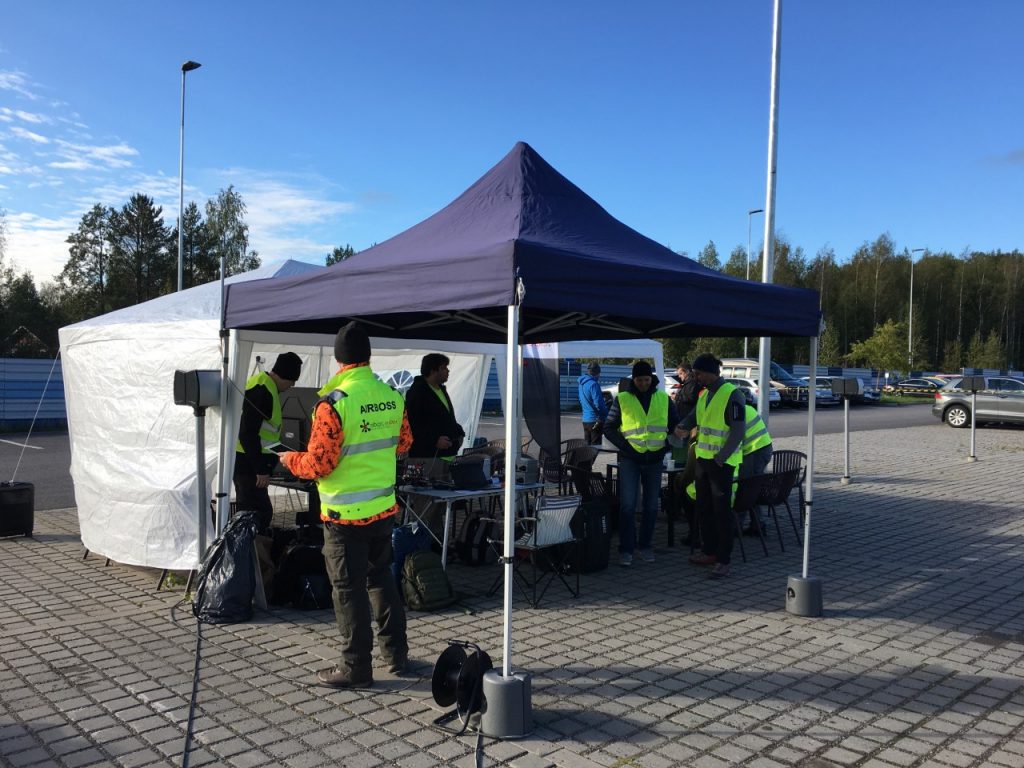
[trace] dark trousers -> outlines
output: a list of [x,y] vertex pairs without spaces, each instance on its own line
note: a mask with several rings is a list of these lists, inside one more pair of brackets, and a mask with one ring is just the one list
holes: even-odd
[[603,421],[592,421],[594,422],[582,421],[585,442],[589,445],[601,445],[603,432]]
[[731,508],[734,467],[728,464],[719,467],[713,459],[697,459],[695,476],[697,513],[700,523],[703,541],[702,550],[704,554],[714,555],[719,563],[728,564],[731,560],[731,553],[733,546],[733,522]]
[[[637,546],[642,550],[651,549],[660,497],[662,466],[661,461],[642,463],[620,455],[619,462],[619,491],[620,507],[619,530],[619,552],[632,554]],[[636,522],[636,508],[638,500],[642,501],[640,530],[637,538]]]
[[341,664],[358,673],[369,672],[372,666],[373,629],[372,620],[376,620],[380,650],[386,662],[406,657],[408,653],[405,615],[391,570],[393,516],[365,525],[324,524],[324,555],[327,572],[333,588],[333,599],[337,623],[341,639]]
[[235,491],[237,511],[256,511],[258,515],[258,521],[261,531],[269,528],[273,514],[273,507],[267,488],[256,488],[256,475],[236,471],[233,476],[233,483]]

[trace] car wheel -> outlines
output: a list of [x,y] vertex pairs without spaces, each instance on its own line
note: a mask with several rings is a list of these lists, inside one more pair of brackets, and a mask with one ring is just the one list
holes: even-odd
[[970,417],[966,408],[961,405],[952,405],[945,411],[944,418],[947,424],[952,427],[957,428],[966,427],[970,421]]

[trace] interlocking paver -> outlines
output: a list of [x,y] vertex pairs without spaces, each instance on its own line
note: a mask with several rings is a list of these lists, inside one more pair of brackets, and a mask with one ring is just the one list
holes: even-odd
[[[799,570],[800,554],[789,530],[785,555],[771,538],[769,558],[753,546],[724,583],[711,583],[685,560],[689,551],[664,548],[659,526],[657,563],[584,575],[580,599],[550,593],[536,612],[516,604],[513,632],[516,664],[533,672],[534,735],[514,742],[484,741],[487,764],[519,767],[705,765],[1016,766],[1024,759],[1024,610],[1020,605],[1023,526],[1014,482],[1024,450],[1024,430],[979,430],[977,464],[965,463],[964,434],[936,423],[929,427],[855,434],[854,484],[841,486],[842,435],[818,438],[811,569],[825,581],[825,617],[795,618],[784,610],[785,577]],[[186,608],[170,609],[181,593],[154,593],[155,575],[80,555],[74,510],[38,511],[35,539],[0,541],[0,719],[0,755],[10,764],[163,766],[180,763],[191,694],[195,624]],[[313,671],[335,661],[337,641],[332,612],[273,611],[248,624],[204,628],[203,663],[191,756],[193,765],[396,766],[474,765],[474,738],[444,733],[430,723],[440,713],[430,699],[428,678],[393,684],[381,677],[374,692],[340,692],[311,685]],[[419,674],[429,677],[432,662],[451,638],[473,638],[500,664],[502,615],[498,601],[483,596],[484,570],[453,566],[449,573],[475,613],[409,614],[410,639]],[[803,449],[803,440],[786,439],[777,446]]]

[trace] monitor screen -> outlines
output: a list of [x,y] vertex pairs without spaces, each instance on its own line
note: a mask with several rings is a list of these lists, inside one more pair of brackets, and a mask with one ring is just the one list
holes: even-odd
[[293,387],[281,395],[282,423],[281,443],[290,449],[304,451],[307,446],[310,434],[312,410],[319,398],[317,389],[306,387]]

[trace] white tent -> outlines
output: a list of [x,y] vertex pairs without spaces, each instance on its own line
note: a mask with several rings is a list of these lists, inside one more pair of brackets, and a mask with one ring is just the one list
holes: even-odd
[[[219,444],[226,446],[225,478],[230,478],[243,385],[261,360],[269,367],[280,351],[293,350],[304,360],[299,386],[318,387],[334,372],[333,336],[250,332],[231,355],[233,372],[222,434],[220,409],[210,409],[204,429],[207,487],[197,488],[196,423],[192,410],[173,403],[172,388],[174,370],[217,369],[221,366],[220,325],[220,285],[216,281],[71,325],[60,330],[73,479],[83,545],[89,550],[119,562],[159,568],[190,569],[197,563],[199,492],[207,503],[216,479]],[[475,434],[492,356],[504,356],[505,346],[454,342],[415,342],[374,338],[372,364],[378,375],[400,386],[411,382],[425,351],[442,351],[453,359],[449,389],[457,415],[471,439]],[[548,345],[544,356],[655,356],[660,368],[660,343],[647,341],[607,342],[607,347],[633,344],[633,349],[613,353],[601,342],[600,351],[583,351],[575,345]],[[233,282],[320,270],[316,265],[286,260],[227,280]]]

